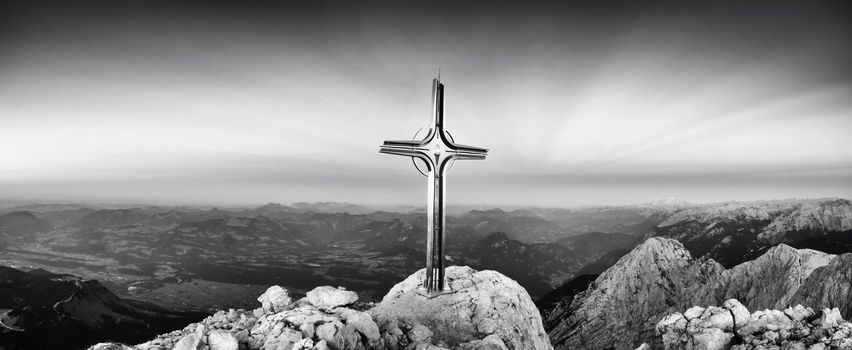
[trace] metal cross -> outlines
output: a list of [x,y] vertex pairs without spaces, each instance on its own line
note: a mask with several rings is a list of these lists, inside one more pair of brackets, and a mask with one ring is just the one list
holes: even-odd
[[431,123],[425,128],[426,132],[425,136],[421,139],[397,141],[385,141],[378,152],[395,155],[408,156],[421,161],[426,169],[418,169],[428,177],[427,238],[426,278],[419,292],[427,297],[431,297],[452,292],[445,283],[444,268],[444,256],[443,251],[445,239],[446,214],[445,216],[446,175],[455,160],[485,160],[488,150],[483,148],[462,145],[454,143],[452,136],[444,129],[444,86],[437,77],[433,80],[432,95],[432,114]]

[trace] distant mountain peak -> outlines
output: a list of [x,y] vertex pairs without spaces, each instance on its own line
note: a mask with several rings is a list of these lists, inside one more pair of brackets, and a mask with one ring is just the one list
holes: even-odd
[[762,255],[754,260],[754,261],[770,259],[778,260],[779,257],[785,257],[783,256],[792,257],[808,258],[815,257],[827,257],[829,261],[834,255],[811,249],[798,249],[786,244],[781,243],[770,248]]
[[30,234],[40,232],[46,232],[52,230],[53,226],[49,223],[39,218],[29,211],[17,211],[10,213],[0,215],[0,233],[8,234],[17,236]]
[[658,237],[649,239],[636,247],[596,279],[587,289],[568,300],[557,303],[553,310],[546,314],[545,323],[551,327],[549,333],[556,349],[573,349],[577,348],[600,349],[622,344],[619,348],[634,348],[645,341],[647,331],[654,329],[656,315],[660,310],[668,311],[679,305],[694,304],[694,300],[704,298],[708,292],[704,286],[714,284],[722,275],[723,267],[711,259],[694,259],[681,243],[672,239]]
[[29,218],[33,218],[33,219],[37,218],[32,212],[25,210],[20,210],[22,211],[17,211],[1,215],[0,216],[1,217],[16,217]]
[[310,211],[320,213],[347,213],[355,215],[360,214],[368,214],[376,211],[360,205],[344,202],[316,202],[312,203],[304,202],[298,202],[291,205],[292,209],[299,211]]
[[269,203],[263,205],[256,208],[255,207],[255,211],[264,212],[276,212],[285,211],[289,209],[291,209],[290,208],[282,204],[273,202],[269,202]]
[[644,204],[644,206],[653,207],[672,208],[692,206],[692,204],[684,200],[673,197],[669,197],[667,198],[660,198],[654,199]]
[[689,251],[677,240],[661,237],[651,237],[641,244],[637,246],[629,253],[624,258],[628,260],[646,259],[652,257],[657,260],[661,259],[666,260],[680,259],[691,260],[692,257]]

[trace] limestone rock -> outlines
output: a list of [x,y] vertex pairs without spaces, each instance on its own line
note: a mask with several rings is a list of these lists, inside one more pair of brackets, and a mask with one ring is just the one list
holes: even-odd
[[833,308],[831,309],[826,309],[822,310],[822,315],[818,321],[820,326],[825,329],[830,328],[837,327],[840,322],[844,319],[841,316],[838,308]]
[[299,326],[299,330],[301,331],[303,337],[306,338],[313,338],[313,337],[315,333],[315,326],[311,323],[306,323]]
[[356,330],[365,336],[370,344],[374,346],[377,345],[381,337],[378,327],[370,315],[367,313],[345,308],[340,308],[338,314],[346,321],[347,325],[351,325]]
[[734,326],[734,319],[730,311],[720,307],[711,306],[706,308],[700,307],[693,307],[683,314],[677,313],[671,314],[663,318],[656,326],[656,333],[662,335],[662,343],[666,349],[695,349],[716,350],[727,349],[735,335],[731,332]]
[[433,334],[433,340],[443,342],[452,347],[492,335],[498,336],[504,343],[508,349],[516,350],[527,349],[552,349],[549,340],[544,331],[539,313],[526,291],[514,281],[494,271],[476,271],[468,267],[453,266],[446,269],[447,283],[454,293],[427,298],[417,293],[417,288],[421,286],[425,276],[425,269],[419,271],[395,286],[391,290],[375,308],[368,311],[379,325],[394,319],[397,323],[420,324],[428,328]]
[[492,334],[482,340],[478,340],[462,344],[456,350],[506,350],[508,349],[501,339],[495,335]]
[[[469,268],[448,268],[451,286],[457,289],[456,293],[429,300],[413,292],[422,279],[423,270],[400,284],[385,297],[386,303],[366,312],[344,307],[358,299],[356,293],[337,288],[320,287],[310,292],[307,297],[294,302],[284,288],[272,287],[258,298],[263,307],[253,310],[235,310],[221,311],[197,323],[192,324],[131,348],[118,344],[100,344],[90,349],[97,350],[369,350],[489,350],[552,349],[544,332],[537,311],[525,291],[513,281],[493,271],[476,272]],[[413,304],[406,304],[411,300],[418,300]]]
[[361,342],[361,337],[353,325],[345,325],[339,328],[332,338],[333,339],[327,341],[331,348],[336,349],[362,349],[366,347]]
[[744,334],[779,330],[784,329],[788,330],[793,327],[793,322],[782,311],[776,310],[767,310],[755,311],[750,318],[750,322],[745,326],[738,330],[739,334]]
[[284,319],[288,322],[296,326],[300,326],[304,324],[316,324],[322,322],[329,322],[339,319],[335,316],[321,311],[310,305],[306,306],[301,306],[291,310],[284,315]]
[[273,337],[271,336],[267,337],[265,342],[262,347],[262,350],[292,349],[298,342],[302,340],[301,332],[288,328],[283,328],[282,326],[280,333]]
[[801,305],[797,305],[794,307],[789,307],[784,310],[784,314],[788,316],[791,319],[796,322],[800,322],[814,315],[814,311],[810,308],[806,308]]
[[356,293],[340,287],[336,288],[328,286],[321,286],[309,291],[306,296],[307,301],[314,306],[320,309],[329,310],[333,309],[337,307],[351,304],[358,300],[358,297]]
[[736,329],[739,329],[745,326],[748,322],[750,318],[750,314],[747,308],[741,304],[738,300],[734,299],[729,299],[724,302],[723,307],[729,311],[733,317]]
[[419,324],[415,326],[406,334],[411,344],[431,343],[433,334],[429,329],[422,325]]
[[210,350],[238,350],[239,346],[238,341],[231,333],[224,331],[212,331],[208,334],[208,338],[207,342]]
[[404,332],[394,320],[388,320],[381,326],[380,331],[384,345],[389,350],[397,350],[403,348],[409,344]]
[[201,349],[201,341],[202,337],[198,334],[188,334],[180,339],[174,346],[171,350],[197,350]]
[[133,348],[127,346],[122,344],[108,343],[98,343],[100,344],[96,344],[89,348],[89,350],[133,350]]
[[695,306],[691,308],[690,308],[683,313],[683,317],[687,319],[687,320],[691,320],[700,317],[704,312],[705,308],[699,306]]
[[695,349],[712,350],[722,350],[727,349],[733,337],[733,334],[725,332],[722,330],[715,328],[706,328],[692,334],[693,343],[691,347]]
[[282,311],[287,309],[292,302],[291,298],[289,295],[288,291],[277,285],[269,288],[257,299],[262,305],[263,311],[267,313],[273,313]]
[[339,329],[343,326],[341,322],[337,321],[333,321],[322,324],[316,328],[316,336],[319,340],[323,340],[327,342],[332,342]]
[[[784,350],[815,349],[852,349],[852,324],[843,320],[838,309],[823,309],[818,319],[811,309],[798,305],[787,309],[783,312],[776,310],[762,310],[752,313],[744,324],[737,321],[737,330],[738,344],[731,346],[733,334],[727,331],[728,325],[724,322],[703,322],[712,319],[713,312],[707,312],[715,307],[707,307],[700,318],[693,319],[685,326],[682,321],[686,319],[679,313],[674,313],[663,318],[657,325],[657,332],[661,337],[664,349],[716,349],[753,350],[780,349]],[[733,300],[728,300],[725,305],[736,305]],[[726,306],[728,310],[739,308]]]
[[292,350],[312,350],[314,347],[314,343],[310,338],[306,338],[297,342],[292,348]]
[[696,326],[704,328],[715,328],[720,329],[725,332],[733,332],[734,320],[731,312],[724,308],[713,306],[710,307],[706,308],[697,322],[693,322]]
[[313,350],[329,350],[327,343],[325,340],[321,340],[317,342],[316,342],[313,348]]

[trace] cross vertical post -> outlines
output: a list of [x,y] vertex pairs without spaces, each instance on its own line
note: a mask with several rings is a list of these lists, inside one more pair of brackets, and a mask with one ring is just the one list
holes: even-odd
[[446,194],[446,175],[455,160],[482,160],[486,158],[488,150],[483,148],[456,144],[451,136],[444,128],[444,86],[437,78],[433,80],[432,103],[432,117],[426,134],[422,140],[385,141],[379,151],[382,153],[412,157],[423,162],[426,171],[419,169],[428,179],[427,199],[428,197],[427,218],[426,275],[420,293],[428,297],[432,297],[452,292],[445,280],[444,267],[445,257],[444,253],[446,226],[445,202]]

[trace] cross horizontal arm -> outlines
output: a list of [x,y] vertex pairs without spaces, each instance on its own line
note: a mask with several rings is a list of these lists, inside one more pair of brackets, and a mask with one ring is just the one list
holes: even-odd
[[459,153],[480,154],[484,156],[488,154],[488,149],[472,146],[457,144],[453,143],[449,145],[449,148]]
[[379,151],[381,153],[404,156],[415,157],[425,160],[430,163],[430,157],[425,153],[421,150],[416,149],[411,147],[402,147],[386,146],[382,146]]
[[482,160],[486,159],[486,154],[482,154],[462,153],[458,153],[454,155],[453,154],[452,158],[458,160]]
[[418,147],[423,145],[423,141],[415,140],[389,140],[384,142],[382,147]]

